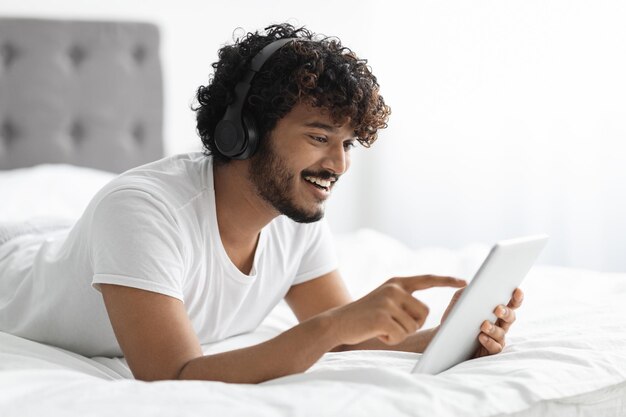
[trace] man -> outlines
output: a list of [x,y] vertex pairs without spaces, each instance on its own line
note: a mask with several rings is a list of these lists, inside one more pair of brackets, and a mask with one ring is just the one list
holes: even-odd
[[[351,349],[393,349],[422,352],[437,329],[421,330],[429,308],[411,295],[415,291],[436,286],[464,287],[465,281],[449,277],[423,276],[392,279],[362,298],[352,303],[338,272],[329,232],[323,219],[324,204],[338,180],[350,167],[350,148],[358,141],[368,147],[376,140],[378,129],[385,127],[390,110],[378,92],[378,83],[364,62],[335,39],[314,40],[310,31],[285,24],[267,27],[265,33],[251,33],[234,45],[222,47],[211,83],[198,89],[197,126],[206,152],[173,156],[126,172],[101,189],[70,233],[38,247],[15,248],[15,252],[32,258],[33,269],[5,280],[3,294],[12,288],[11,301],[0,307],[0,329],[87,355],[124,355],[136,379],[197,379],[255,383],[306,370],[326,352]],[[299,324],[272,339],[258,345],[204,357],[200,345],[253,330],[283,297],[299,319]],[[483,324],[477,356],[499,353],[523,295],[517,289],[508,305],[497,309],[498,322]]]

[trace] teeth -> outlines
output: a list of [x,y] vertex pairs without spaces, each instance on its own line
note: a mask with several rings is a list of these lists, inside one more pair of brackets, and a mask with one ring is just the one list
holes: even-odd
[[310,182],[314,183],[318,185],[326,188],[330,187],[331,183],[331,181],[330,180],[326,180],[314,177],[307,176],[305,179]]

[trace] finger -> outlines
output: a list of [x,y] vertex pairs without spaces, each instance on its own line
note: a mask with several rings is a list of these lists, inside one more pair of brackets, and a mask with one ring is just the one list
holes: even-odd
[[379,335],[378,338],[380,340],[384,343],[389,345],[393,345],[397,344],[401,342],[406,338],[406,334],[404,328],[396,321],[390,316],[388,321],[385,326],[383,334]]
[[388,282],[394,283],[402,287],[406,291],[410,293],[419,290],[435,287],[453,287],[458,288],[465,287],[468,283],[464,280],[447,276],[424,275],[422,276],[405,277],[397,278],[393,278]]
[[502,328],[506,332],[514,322],[516,319],[516,314],[514,309],[500,305],[494,311],[494,313],[498,319],[496,322],[496,325]]
[[480,328],[482,332],[486,334],[493,339],[503,347],[505,343],[505,334],[506,334],[505,330],[498,326],[488,321],[484,321]]
[[490,355],[500,353],[504,347],[499,343],[486,334],[481,332],[478,338],[481,345],[487,350]]
[[401,303],[402,308],[416,323],[419,329],[422,327],[429,313],[429,308],[422,302],[413,297],[408,293]]
[[467,287],[465,287],[455,291],[455,292],[450,302],[455,302],[460,298],[464,291]]
[[[421,323],[415,318],[406,310],[400,306],[396,306],[391,313],[392,317],[397,323],[401,325],[405,332],[407,336],[414,333],[421,327]],[[425,318],[423,318],[422,321],[423,322]]]
[[516,288],[513,293],[511,299],[507,305],[507,307],[514,309],[516,309],[520,307],[523,301],[524,295],[523,291],[521,289],[517,288]]

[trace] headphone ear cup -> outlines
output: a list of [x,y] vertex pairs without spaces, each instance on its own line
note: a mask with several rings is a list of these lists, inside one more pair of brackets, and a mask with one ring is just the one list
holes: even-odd
[[254,118],[248,114],[244,112],[242,116],[242,122],[244,134],[246,137],[245,144],[241,151],[239,155],[234,158],[238,159],[248,159],[255,153],[258,146],[259,135],[256,123]]
[[245,146],[245,133],[241,126],[228,119],[223,119],[216,125],[214,137],[216,147],[221,154],[227,157],[232,158],[240,154]]

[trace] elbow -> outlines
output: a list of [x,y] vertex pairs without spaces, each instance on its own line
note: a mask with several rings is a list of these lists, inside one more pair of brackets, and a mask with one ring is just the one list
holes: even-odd
[[347,346],[349,345],[342,344],[340,345],[338,345],[329,351],[330,352],[343,352],[349,350]]
[[190,360],[186,362],[181,366],[173,379],[180,380],[191,379],[195,379],[190,377],[189,376],[189,366],[193,360]]
[[152,382],[172,380],[193,379],[188,377],[187,367],[192,360],[190,360],[173,370],[166,370],[162,368],[158,369],[150,369],[136,370],[131,368],[134,378],[137,380],[145,382]]

